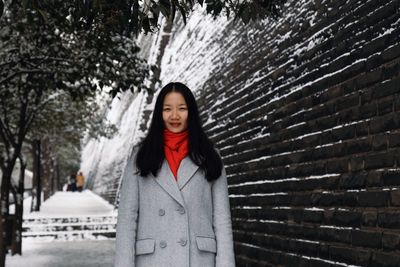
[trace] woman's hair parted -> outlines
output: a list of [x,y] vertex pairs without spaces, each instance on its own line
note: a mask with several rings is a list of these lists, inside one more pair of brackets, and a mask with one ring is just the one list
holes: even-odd
[[182,83],[176,82],[171,82],[164,86],[161,90],[156,100],[155,106],[151,123],[148,133],[144,140],[140,144],[136,157],[136,166],[140,175],[144,177],[151,173],[156,177],[165,158],[164,151],[163,132],[165,127],[162,114],[163,110],[163,104],[165,96],[171,92],[176,92],[182,94],[186,102],[188,110],[188,120],[189,156],[193,162],[205,171],[205,176],[208,181],[216,180],[221,175],[222,167],[222,161],[219,155],[214,148],[214,144],[206,135],[202,127],[197,104],[193,95],[189,88]]

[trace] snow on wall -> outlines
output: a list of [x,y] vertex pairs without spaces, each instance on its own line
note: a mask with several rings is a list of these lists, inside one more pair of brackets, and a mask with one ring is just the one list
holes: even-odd
[[[220,149],[228,174],[238,266],[264,264],[290,266],[300,266],[312,263],[316,266],[400,266],[397,246],[390,240],[399,240],[399,213],[395,210],[399,205],[399,165],[400,99],[398,87],[399,79],[400,29],[399,0],[386,1],[328,0],[294,1],[288,0],[284,7],[283,16],[277,20],[268,19],[247,25],[220,18],[215,22],[199,7],[189,18],[186,27],[179,19],[169,32],[162,32],[149,39],[146,49],[150,63],[160,63],[160,81],[155,90],[170,81],[183,81],[195,92],[206,131]],[[130,147],[146,133],[141,129],[135,132],[122,130],[127,124],[120,124],[122,134],[130,135],[87,145],[89,162],[86,169],[96,172],[94,183],[98,191],[115,195],[118,188],[109,191],[107,183],[119,177],[123,159],[130,149],[120,146],[121,139],[131,140]],[[142,110],[152,110],[154,99],[142,102]],[[159,50],[162,36],[170,36],[164,51]],[[123,109],[113,106],[114,118],[118,118]],[[265,255],[262,263],[257,255]],[[109,171],[118,164],[118,171]]]

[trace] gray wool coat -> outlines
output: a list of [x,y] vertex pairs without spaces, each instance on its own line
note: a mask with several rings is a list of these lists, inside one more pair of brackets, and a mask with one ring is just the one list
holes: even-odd
[[167,161],[164,161],[157,177],[150,174],[148,178],[133,174],[137,167],[133,166],[137,149],[135,149],[129,158],[122,179],[118,212],[116,235],[116,250],[115,267],[235,267],[231,217],[225,168],[223,168],[221,177],[211,183],[204,178],[204,171],[194,164],[188,155],[182,160],[179,167],[176,181]]

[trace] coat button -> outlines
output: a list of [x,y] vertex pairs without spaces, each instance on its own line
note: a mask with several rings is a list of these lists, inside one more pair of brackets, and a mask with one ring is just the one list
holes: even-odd
[[181,246],[185,246],[187,244],[187,240],[183,238],[182,238],[177,242],[181,244]]
[[161,248],[165,248],[167,246],[167,242],[163,240],[164,241],[160,241],[160,246]]
[[176,210],[181,214],[185,214],[185,209],[182,207],[180,207]]
[[159,216],[164,216],[165,214],[165,210],[163,209],[159,209]]

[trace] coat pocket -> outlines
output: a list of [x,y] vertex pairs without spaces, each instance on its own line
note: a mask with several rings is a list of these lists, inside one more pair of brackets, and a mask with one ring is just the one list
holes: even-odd
[[216,253],[217,251],[217,246],[216,241],[214,237],[196,236],[196,240],[197,246],[199,250],[209,252]]
[[141,240],[136,240],[135,249],[135,254],[138,255],[150,254],[154,252],[155,248],[155,240],[153,239],[139,239]]

